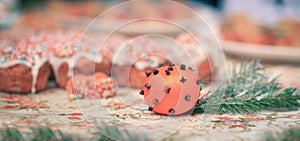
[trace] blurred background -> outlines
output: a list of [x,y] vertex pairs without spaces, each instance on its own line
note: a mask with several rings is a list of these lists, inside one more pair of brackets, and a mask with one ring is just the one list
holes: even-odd
[[[300,11],[298,8],[300,5],[300,1],[296,0],[246,0],[242,1],[238,0],[177,0],[181,3],[189,7],[206,20],[218,38],[224,51],[229,55],[250,58],[255,58],[278,61],[299,63],[300,59]],[[9,39],[29,34],[33,34],[41,30],[45,30],[78,29],[82,30],[97,16],[102,12],[124,1],[116,0],[104,0],[98,1],[90,0],[0,0],[0,38],[4,39],[9,38]],[[149,1],[145,0],[141,0],[136,4],[105,15],[103,18],[103,25],[99,26],[99,30],[104,32],[110,25],[120,21],[131,19],[147,17],[151,17],[163,19],[184,21],[188,25],[194,22],[192,17],[185,10],[181,10],[168,5],[166,1],[154,0]],[[160,31],[166,34],[175,35],[177,31],[155,25],[150,24],[145,27],[144,25],[138,28],[139,30],[124,31],[125,34],[133,34],[146,33],[150,30]],[[196,23],[191,26],[200,26]]]

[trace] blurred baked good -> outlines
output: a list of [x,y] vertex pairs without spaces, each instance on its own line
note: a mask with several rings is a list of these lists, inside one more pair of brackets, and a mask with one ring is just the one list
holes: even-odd
[[43,44],[43,40],[41,36],[35,36],[27,39],[23,39],[15,42],[1,43],[0,48],[0,81],[3,82],[0,86],[0,91],[11,93],[34,93],[41,90],[45,89],[51,69],[48,60],[46,51],[42,48]]
[[81,98],[95,99],[102,98],[107,98],[112,97],[116,95],[115,85],[111,78],[106,75],[105,73],[98,72],[93,75],[84,75],[80,74],[76,75],[70,79],[68,81],[66,87],[69,97],[71,100]]
[[294,19],[284,18],[273,26],[269,25],[265,25],[255,21],[248,16],[239,14],[240,15],[233,15],[225,19],[221,27],[221,34],[225,40],[226,40],[249,43],[260,44],[279,46],[286,47],[300,47],[300,38],[296,35],[300,34],[300,23]]

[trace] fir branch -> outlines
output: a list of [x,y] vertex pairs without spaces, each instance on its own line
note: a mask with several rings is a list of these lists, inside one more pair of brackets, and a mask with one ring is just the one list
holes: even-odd
[[[67,134],[65,133],[60,130],[54,130],[49,127],[34,127],[30,128],[30,131],[25,133],[20,131],[16,128],[11,128],[5,127],[7,128],[0,129],[0,141],[35,141],[50,140],[57,141],[55,140],[63,141],[67,141],[80,140],[78,136],[79,135],[75,135]],[[97,137],[92,140],[105,141],[114,141],[114,139],[120,140],[137,141],[145,141],[149,140],[145,134],[136,133],[136,134],[131,133],[127,130],[118,129],[118,128],[114,126],[108,127],[110,126],[103,125],[105,126],[97,127],[101,132],[96,133]],[[109,136],[110,137],[106,137],[105,135]]]
[[[124,129],[120,129],[115,126],[117,125],[111,125],[111,126],[104,123],[103,122],[101,126],[97,126],[97,129],[101,132],[99,141],[101,140],[105,141],[118,140],[135,141],[147,141],[149,140],[146,134],[133,132],[129,130]],[[100,138],[103,137],[104,137],[104,139]]]
[[31,134],[32,136],[30,140],[33,141],[51,140],[70,141],[72,141],[75,139],[70,136],[71,135],[64,134],[59,130],[52,130],[51,128],[45,127],[34,127],[36,128],[31,128]]
[[47,127],[38,127],[30,128],[30,132],[26,134],[24,132],[22,133],[16,128],[9,128],[7,127],[3,129],[0,129],[0,141],[22,141],[26,140],[31,141],[52,140],[54,141],[58,140],[63,141],[72,141],[77,139],[73,136],[63,133],[59,130],[52,130],[51,128]]
[[23,135],[19,132],[20,131],[14,128],[5,128],[4,130],[0,130],[0,141],[23,141],[24,139]]
[[264,110],[294,110],[300,107],[300,95],[295,88],[287,88],[283,90],[279,88],[277,81],[277,77],[272,79],[267,75],[265,71],[265,67],[258,62],[260,61],[254,61],[252,62],[244,62],[238,67],[234,65],[228,78],[225,86],[221,86],[216,90],[208,93],[206,98],[200,100],[200,103],[195,106],[194,113],[203,113],[208,107],[213,106],[219,106],[218,114],[229,113],[236,113],[240,114],[247,113],[253,113],[258,112]]
[[298,128],[289,128],[287,129],[282,130],[284,131],[277,133],[279,132],[274,133],[268,132],[265,134],[265,139],[263,140],[270,141],[299,141],[300,139],[300,129]]

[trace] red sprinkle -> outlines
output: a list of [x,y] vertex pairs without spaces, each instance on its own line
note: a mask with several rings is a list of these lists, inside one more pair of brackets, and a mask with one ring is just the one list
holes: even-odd
[[255,116],[257,115],[251,115],[253,114],[249,115],[244,115],[244,117],[242,118],[252,121],[260,121],[265,119],[266,118]]
[[227,126],[237,127],[241,127],[246,125],[247,124],[241,121],[235,120],[228,120],[230,121],[226,121],[222,123]]
[[214,117],[217,119],[222,120],[230,120],[234,118],[229,116],[223,115],[219,115]]
[[83,116],[83,114],[81,113],[72,113],[68,115],[72,116]]
[[17,109],[21,107],[17,105],[16,105],[6,105],[0,108],[5,109]]
[[109,103],[108,107],[109,106],[112,107],[116,107],[121,108],[127,106],[123,103],[117,102],[115,103]]
[[81,118],[77,117],[68,117],[69,120],[81,120]]

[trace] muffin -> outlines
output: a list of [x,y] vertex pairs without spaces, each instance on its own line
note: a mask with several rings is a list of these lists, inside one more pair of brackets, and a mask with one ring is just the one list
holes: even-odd
[[104,42],[104,47],[99,51],[100,46],[98,46],[98,40],[106,37],[103,35],[86,35],[82,37],[81,36],[80,32],[61,32],[54,35],[54,42],[50,49],[52,54],[50,57],[50,62],[54,72],[57,84],[59,87],[64,88],[68,80],[72,75],[77,74],[83,74],[88,75],[92,74],[96,72],[103,72],[108,75],[110,74],[111,66],[111,57],[113,49],[110,48],[116,48],[110,46],[118,46],[119,42],[122,42],[125,37],[117,35],[113,36]]
[[58,86],[63,88],[67,82],[67,81],[72,74],[73,62],[74,64],[73,56],[76,52],[78,47],[77,43],[80,36],[75,34],[77,33],[72,34],[70,33],[68,34],[64,32],[59,32],[57,33],[50,34],[48,35],[50,39],[49,41],[48,41],[50,45],[49,48],[50,53],[49,60],[50,63],[55,77],[56,82]]
[[[176,43],[185,49],[190,56],[196,66],[199,76],[200,80],[205,81],[210,81],[211,79],[211,74],[212,72],[210,63],[208,61],[207,57],[204,53],[204,51],[200,46],[195,38],[193,38],[193,36],[197,37],[201,36],[199,34],[195,34],[191,35],[186,33],[181,33],[183,34],[176,35],[174,39]],[[208,42],[209,44],[209,41]]]
[[263,36],[263,32],[262,28],[259,28],[259,24],[255,21],[249,17],[245,15],[241,14],[237,14],[229,17],[225,20],[222,26],[221,33],[224,39],[227,40],[242,42],[253,43],[257,43],[270,42],[270,40],[265,38],[265,36]]
[[76,75],[70,79],[68,81],[66,87],[69,97],[71,100],[76,99],[83,99],[85,98],[90,99],[107,98],[112,97],[116,95],[116,91],[114,85],[114,83],[111,78],[106,75],[107,74],[100,72],[98,72],[93,75],[86,75],[80,74]]
[[139,36],[125,43],[121,46],[118,49],[115,53],[113,61],[112,73],[112,77],[116,82],[118,86],[128,87],[141,88],[143,87],[144,79],[147,72],[151,72],[156,68],[164,65],[168,65],[169,63],[168,59],[162,55],[160,51],[164,50],[152,40],[144,36]]
[[[13,22],[12,28],[18,30],[29,30],[33,31],[48,30],[50,31],[62,29],[63,27],[58,21],[55,15],[50,12],[43,12],[39,10],[37,11],[32,11],[26,12],[18,17],[14,23]],[[46,17],[48,18],[45,18]]]
[[[115,34],[111,36],[107,36],[104,34],[97,35],[92,33],[86,33],[81,39],[80,43],[79,48],[76,55],[76,63],[74,68],[74,72],[76,73],[83,74],[91,74],[97,72],[103,72],[108,75],[112,74],[111,73],[112,60],[113,56],[118,48],[119,47],[128,40],[128,37],[119,34]],[[103,40],[103,44],[102,46],[102,42]]]
[[34,93],[42,90],[46,88],[47,81],[50,73],[50,66],[44,46],[41,36],[34,36],[27,39],[23,39],[13,42],[9,42],[3,43],[3,40],[0,46],[0,82],[2,82],[0,86],[0,91],[11,93],[18,93],[22,94],[29,93]]

